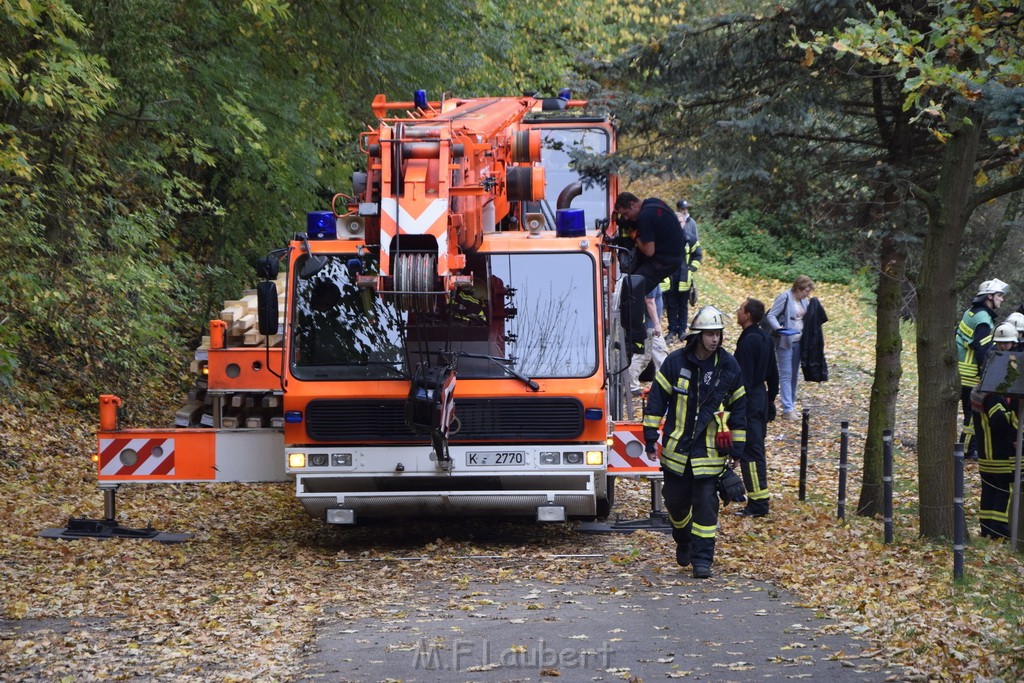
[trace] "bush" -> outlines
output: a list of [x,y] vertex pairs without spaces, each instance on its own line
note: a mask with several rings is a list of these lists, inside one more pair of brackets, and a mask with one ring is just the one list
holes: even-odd
[[743,210],[732,213],[728,218],[701,224],[701,245],[720,262],[745,275],[777,279],[788,282],[804,273],[816,281],[849,284],[856,278],[856,264],[849,251],[838,239],[824,239],[811,233],[806,225],[791,223],[777,216],[752,210]]

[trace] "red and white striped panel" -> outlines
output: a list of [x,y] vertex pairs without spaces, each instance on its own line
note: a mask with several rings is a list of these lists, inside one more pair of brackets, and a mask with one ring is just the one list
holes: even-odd
[[627,443],[638,442],[643,452],[642,427],[637,430],[627,429],[618,429],[612,433],[613,443],[608,455],[608,465],[610,470],[619,468],[648,471],[660,471],[660,463],[656,460],[649,460],[645,454],[638,457],[632,457],[627,454]]
[[[171,438],[118,438],[114,439],[99,439],[100,476],[120,476],[175,475],[175,440]],[[120,457],[127,449],[133,449],[137,454],[136,462],[128,466]]]

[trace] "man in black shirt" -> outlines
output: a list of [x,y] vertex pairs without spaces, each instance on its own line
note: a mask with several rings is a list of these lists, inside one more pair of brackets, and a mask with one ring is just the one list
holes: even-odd
[[638,252],[638,257],[630,270],[631,274],[644,276],[645,280],[643,291],[648,292],[664,279],[677,271],[682,262],[684,253],[684,238],[676,213],[663,201],[656,198],[649,198],[641,201],[635,194],[624,192],[617,196],[614,209],[619,215],[621,224],[635,226],[634,238]]
[[636,255],[626,268],[626,273],[644,281],[638,286],[632,284],[625,291],[634,293],[623,295],[620,307],[620,314],[626,334],[627,351],[631,354],[642,353],[646,334],[643,314],[633,308],[638,306],[640,297],[658,286],[660,282],[678,270],[683,260],[685,241],[676,215],[661,199],[651,198],[642,201],[633,193],[623,192],[617,196],[614,208],[618,216],[617,224],[621,239],[626,238],[626,230],[633,230],[632,238],[636,246]]
[[765,448],[767,422],[774,420],[774,402],[779,390],[779,372],[772,340],[759,324],[765,315],[765,305],[759,300],[749,298],[736,310],[737,322],[743,330],[737,342],[735,358],[740,367],[747,398],[746,439],[740,460],[742,476],[747,493],[748,505],[736,514],[743,516],[762,517],[769,513],[769,497]]

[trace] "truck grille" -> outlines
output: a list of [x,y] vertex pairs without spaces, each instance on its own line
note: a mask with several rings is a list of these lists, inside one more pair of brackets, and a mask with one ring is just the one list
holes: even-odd
[[[456,399],[455,412],[459,427],[450,439],[453,444],[465,441],[502,439],[515,441],[568,440],[578,437],[583,431],[583,405],[577,398],[500,399]],[[305,417],[307,434],[315,441],[330,442],[368,441],[405,443],[426,441],[429,435],[413,433],[405,424],[405,400],[345,400],[321,399],[309,402]]]

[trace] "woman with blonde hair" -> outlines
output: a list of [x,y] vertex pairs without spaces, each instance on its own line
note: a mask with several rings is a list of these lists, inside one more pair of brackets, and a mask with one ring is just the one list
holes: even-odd
[[807,310],[807,300],[816,285],[811,278],[802,274],[794,282],[791,289],[782,292],[775,299],[766,317],[772,329],[779,370],[780,395],[782,406],[782,419],[791,420],[798,420],[799,416],[796,411],[797,384],[801,361],[800,346],[804,316]]

